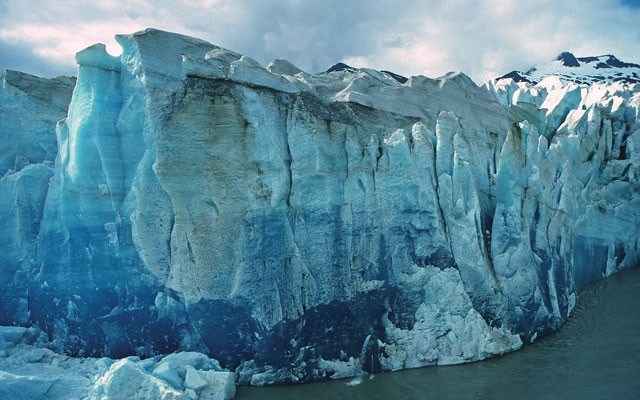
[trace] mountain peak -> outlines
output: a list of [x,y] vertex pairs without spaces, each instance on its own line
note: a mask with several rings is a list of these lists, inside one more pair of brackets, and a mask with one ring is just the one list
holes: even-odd
[[325,73],[336,72],[343,71],[347,71],[352,72],[356,71],[356,68],[350,66],[344,63],[340,62],[335,64],[325,71]]
[[566,51],[561,53],[554,59],[557,61],[561,61],[563,66],[570,67],[577,67],[581,66],[577,58],[570,52]]
[[575,83],[581,85],[590,85],[594,83],[609,83],[620,82],[629,84],[640,83],[640,65],[619,60],[616,56],[609,54],[595,56],[577,57],[568,50],[559,54],[552,62],[530,68],[526,72],[518,71],[512,71],[496,79],[510,78],[517,82],[529,82],[535,84],[550,76],[557,76],[563,81]]

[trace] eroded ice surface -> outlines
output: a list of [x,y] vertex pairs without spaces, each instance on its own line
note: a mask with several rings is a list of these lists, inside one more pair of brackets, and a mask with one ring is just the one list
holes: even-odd
[[[434,79],[418,76],[400,84],[391,74],[361,68],[311,75],[280,59],[265,68],[248,57],[193,38],[155,30],[116,37],[124,52],[113,58],[98,44],[78,53],[79,72],[66,120],[58,125],[55,170],[39,161],[29,167],[37,178],[32,183],[0,192],[15,213],[33,209],[27,238],[21,221],[3,243],[20,243],[21,253],[3,253],[1,304],[21,304],[1,309],[3,324],[36,325],[49,336],[50,347],[70,354],[97,357],[150,356],[184,350],[203,352],[234,372],[240,384],[267,384],[353,376],[366,372],[472,361],[514,350],[558,328],[571,312],[577,290],[592,281],[637,263],[640,232],[638,191],[640,86],[627,84],[576,86],[551,76],[534,86],[505,79],[479,87],[460,72]],[[41,200],[33,205],[20,199],[23,192]],[[124,361],[121,368],[136,369]]]

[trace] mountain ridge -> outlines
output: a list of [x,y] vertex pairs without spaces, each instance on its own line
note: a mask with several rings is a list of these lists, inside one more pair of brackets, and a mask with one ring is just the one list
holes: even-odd
[[573,53],[566,51],[559,54],[554,60],[549,63],[533,67],[525,71],[514,70],[495,79],[498,80],[510,78],[517,82],[526,82],[534,84],[538,83],[543,79],[550,76],[557,76],[564,81],[576,83],[582,85],[588,85],[596,83],[613,83],[618,82],[630,84],[640,83],[640,64],[631,63],[622,61],[612,54],[607,54],[595,56],[576,57]]

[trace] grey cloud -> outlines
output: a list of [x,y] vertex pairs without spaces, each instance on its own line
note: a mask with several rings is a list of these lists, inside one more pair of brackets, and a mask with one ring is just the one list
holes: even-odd
[[[208,39],[221,41],[222,45],[250,55],[262,62],[267,62],[275,58],[285,58],[302,68],[314,72],[325,69],[346,57],[366,54],[377,47],[374,32],[393,22],[394,7],[372,7],[369,2],[349,2],[333,0],[321,2],[261,2],[257,5],[247,1],[234,3],[239,7],[252,12],[242,14],[243,20],[232,27],[214,27],[213,35],[204,30],[201,34]],[[208,18],[204,14],[201,18]]]
[[[113,33],[130,33],[130,26],[154,27],[196,36],[255,58],[263,64],[277,58],[285,58],[309,72],[322,71],[338,61],[357,60],[363,66],[392,70],[404,75],[422,74],[436,76],[451,70],[462,70],[477,81],[515,69],[522,69],[551,59],[559,52],[568,50],[580,55],[613,53],[625,61],[640,62],[640,11],[636,1],[622,0],[596,0],[587,4],[578,0],[555,1],[549,0],[527,1],[487,0],[482,2],[458,0],[444,2],[431,0],[379,1],[326,0],[322,2],[294,0],[276,1],[229,0],[209,1],[207,6],[196,6],[197,0],[180,2],[173,0],[141,0],[134,3],[77,1],[67,2],[64,9],[55,6],[59,1],[25,2],[10,0],[5,4],[6,12],[0,18],[0,29],[10,29],[20,23],[49,25],[72,24],[89,21],[113,22]],[[17,53],[6,50],[3,58],[35,65],[43,61],[20,55],[20,48]],[[59,40],[75,40],[62,36]]]
[[51,60],[44,59],[35,54],[27,47],[18,44],[10,43],[0,40],[0,69],[8,69],[15,70],[39,76],[52,77],[63,75],[76,75],[75,69],[68,66],[62,66],[51,62]]

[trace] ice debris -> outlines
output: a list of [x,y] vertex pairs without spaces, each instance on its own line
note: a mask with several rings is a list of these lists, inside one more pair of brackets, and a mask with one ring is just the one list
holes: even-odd
[[52,351],[44,333],[38,329],[9,326],[0,326],[0,399],[50,399],[161,400],[177,399],[186,400],[227,400],[235,397],[235,374],[221,369],[218,362],[201,353],[189,352],[180,352],[143,360],[135,356],[121,359],[69,357]]

